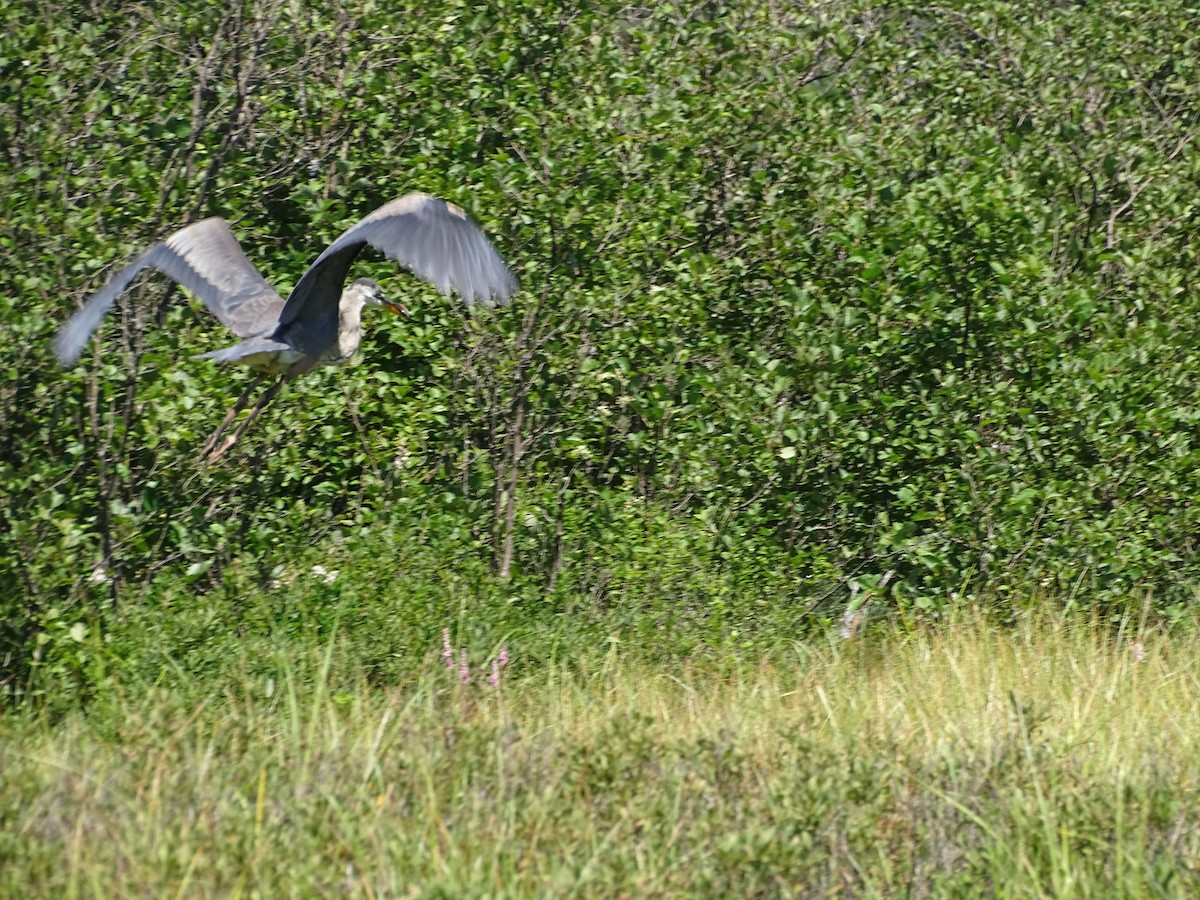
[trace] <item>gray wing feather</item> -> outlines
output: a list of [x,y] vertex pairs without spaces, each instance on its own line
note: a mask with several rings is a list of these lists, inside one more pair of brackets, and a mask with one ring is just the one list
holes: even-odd
[[289,297],[279,320],[285,324],[295,321],[303,311],[306,319],[328,321],[336,329],[337,309],[347,271],[360,250],[368,244],[436,286],[445,295],[455,289],[469,306],[478,301],[487,305],[506,302],[516,288],[516,282],[493,245],[459,208],[426,194],[412,193],[382,206],[346,231],[310,266]]
[[455,235],[455,241],[458,246],[458,251],[465,259],[466,263],[468,283],[472,285],[473,292],[482,294],[486,289],[486,278],[480,258],[475,254],[470,252],[464,235],[460,234]]
[[103,288],[92,296],[85,304],[60,330],[54,340],[54,350],[61,364],[70,366],[78,360],[88,339],[110,307],[143,269],[150,268],[163,273],[201,299],[225,326],[244,338],[259,335],[276,327],[284,302],[245,256],[225,221],[212,217],[186,227],[148,250],[123,269]]

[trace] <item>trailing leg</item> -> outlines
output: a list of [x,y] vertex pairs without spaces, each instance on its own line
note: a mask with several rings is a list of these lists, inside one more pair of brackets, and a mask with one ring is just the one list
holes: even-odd
[[200,452],[201,458],[207,457],[216,445],[221,436],[241,410],[245,408],[251,394],[261,383],[264,379],[260,376],[251,380],[247,387],[239,397],[235,404],[228,412],[218,426],[206,441]]
[[[231,435],[218,445],[210,447],[207,444],[203,458],[205,462],[212,463],[221,458],[231,447],[235,445],[250,424],[257,416],[271,401],[289,376],[280,376],[277,381],[263,392],[248,415]],[[212,440],[213,445],[229,422],[224,422]],[[235,408],[234,413],[245,405],[243,400],[239,400],[239,406]]]

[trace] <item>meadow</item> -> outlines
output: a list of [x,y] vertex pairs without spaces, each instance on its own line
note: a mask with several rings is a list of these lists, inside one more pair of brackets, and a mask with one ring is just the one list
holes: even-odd
[[700,896],[1188,897],[1200,887],[1197,817],[1200,650],[1191,634],[1171,635],[1133,620],[1114,630],[1079,620],[1038,618],[1001,629],[967,614],[941,628],[798,642],[767,660],[737,664],[702,656],[666,664],[616,643],[569,662],[524,666],[518,652],[493,688],[486,659],[478,659],[466,686],[434,646],[411,678],[380,685],[349,657],[339,639],[276,657],[266,677],[256,659],[231,658],[227,678],[200,686],[132,685],[90,710],[50,719],[7,715],[0,722],[1,891],[7,896],[352,896],[357,897]]

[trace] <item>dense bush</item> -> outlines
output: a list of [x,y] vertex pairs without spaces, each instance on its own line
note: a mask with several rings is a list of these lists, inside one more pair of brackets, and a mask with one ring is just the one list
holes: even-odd
[[[333,541],[424,541],[429,577],[467,561],[484,567],[536,617],[578,607],[685,616],[709,640],[791,627],[886,583],[886,602],[936,610],[957,592],[996,602],[1139,603],[1148,592],[1169,611],[1192,597],[1196,574],[1200,355],[1196,353],[1200,82],[1200,11],[1176,0],[1131,5],[966,3],[913,7],[862,2],[663,5],[425,2],[111,4],[45,1],[0,8],[0,227],[3,340],[0,352],[0,592],[3,671],[21,677],[32,659],[77,661],[80,634],[119,622],[130,606],[185,589],[212,599],[235,583],[267,589],[276,570]],[[410,321],[374,321],[359,364],[298,381],[223,466],[200,469],[196,451],[246,377],[185,357],[222,345],[221,328],[160,281],[148,281],[106,324],[93,356],[61,373],[48,350],[52,331],[121,260],[203,214],[229,217],[252,259],[284,293],[329,239],[382,201],[417,188],[463,204],[519,271],[523,290],[510,309],[473,317],[384,262],[361,264],[394,295],[414,294]]]

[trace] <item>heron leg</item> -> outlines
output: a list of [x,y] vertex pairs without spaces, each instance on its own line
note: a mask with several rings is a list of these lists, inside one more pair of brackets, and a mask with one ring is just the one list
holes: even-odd
[[245,408],[252,392],[261,384],[263,378],[259,377],[253,379],[239,397],[234,406],[230,409],[221,422],[207,440],[200,453],[202,458],[207,457],[216,445],[222,435],[241,410]]
[[271,401],[288,378],[288,376],[282,376],[263,392],[247,416],[232,434],[225,438],[220,445],[207,450],[204,456],[206,462],[214,462],[221,458],[230,448],[234,446],[251,423]]

